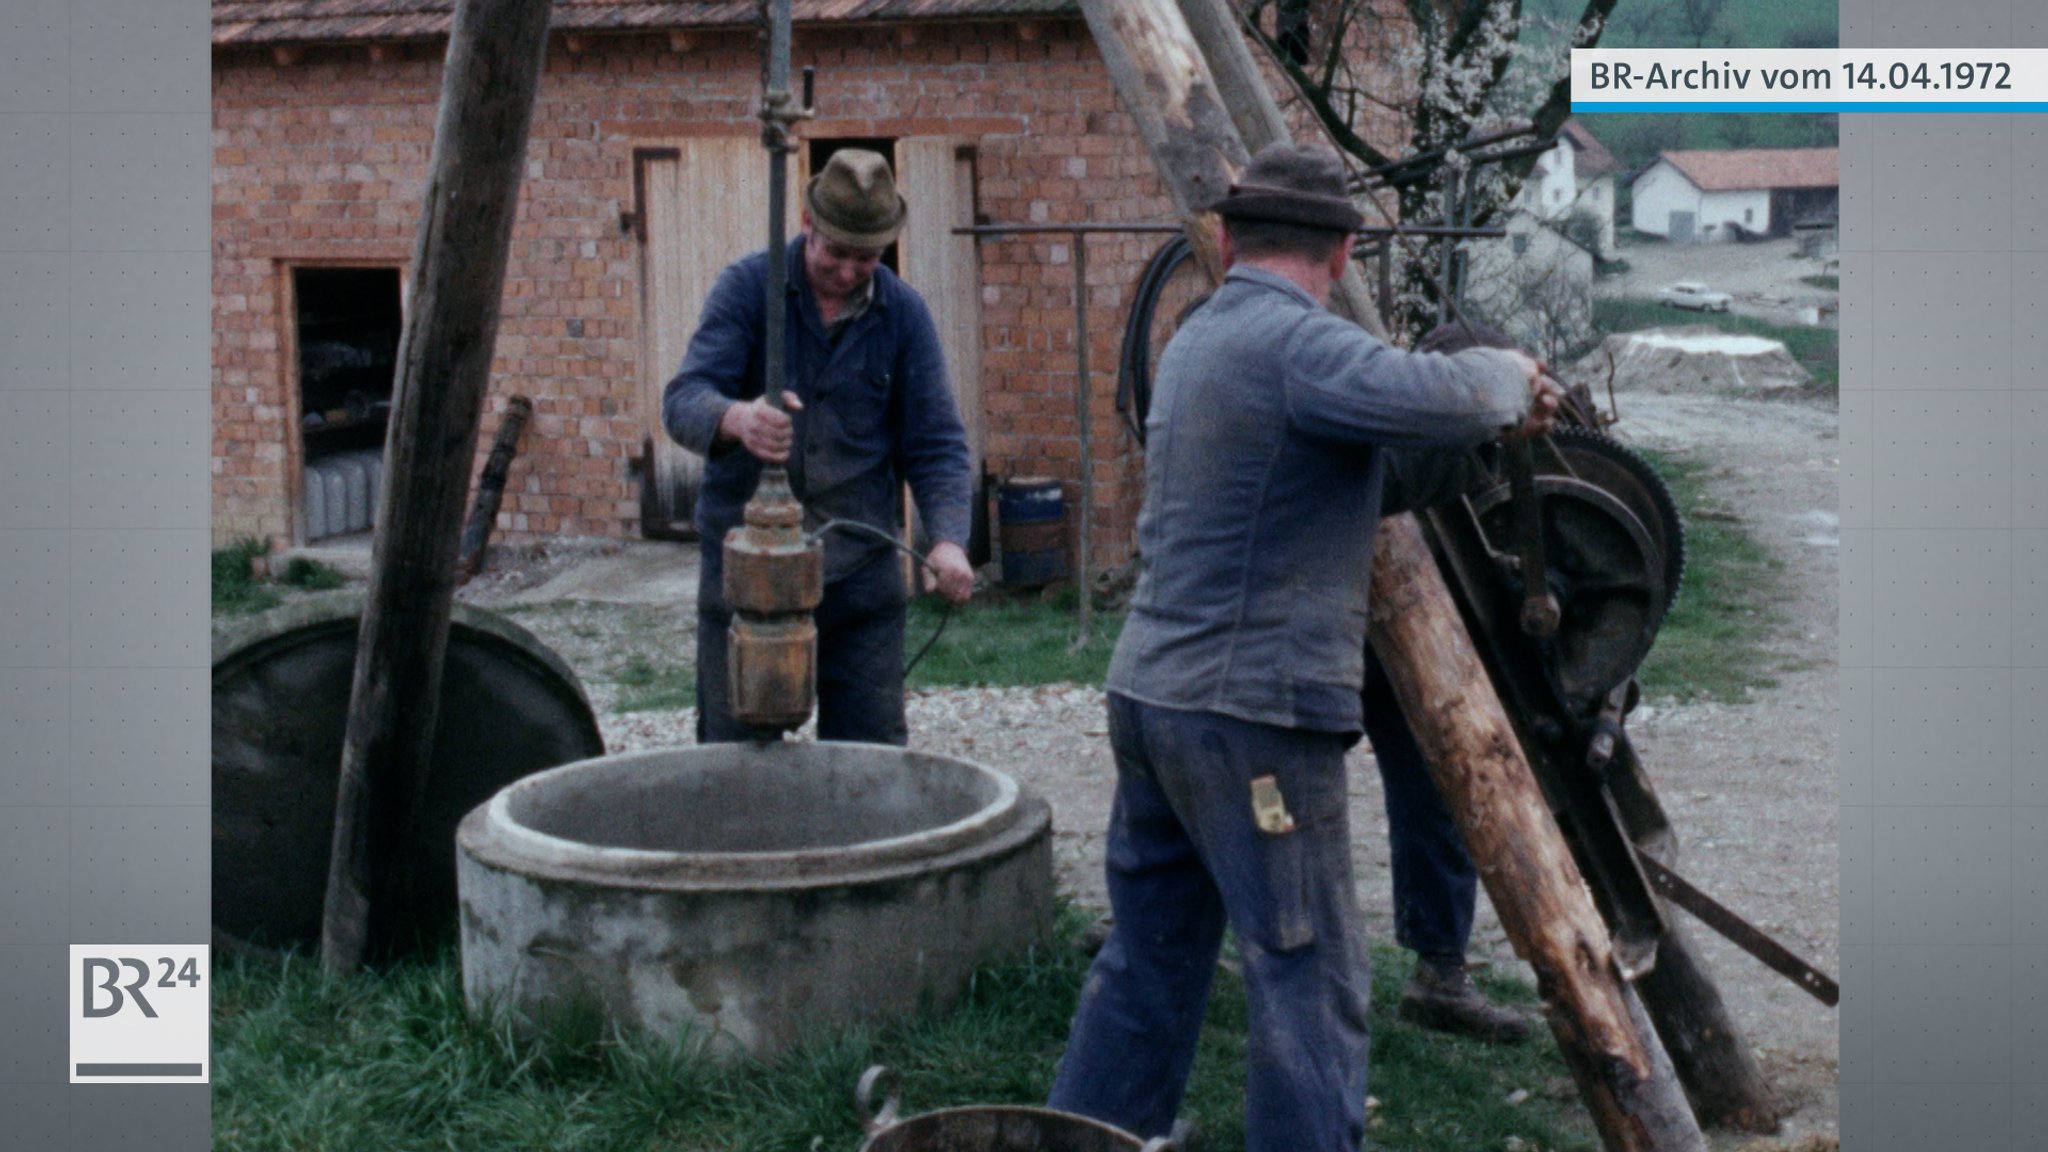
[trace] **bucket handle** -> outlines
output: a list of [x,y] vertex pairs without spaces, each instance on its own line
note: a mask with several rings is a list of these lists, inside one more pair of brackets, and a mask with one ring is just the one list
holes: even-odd
[[[895,1071],[884,1065],[874,1065],[865,1070],[858,1081],[855,1094],[857,1107],[863,1118],[863,1128],[870,1137],[877,1135],[895,1124],[900,1103],[900,1079]],[[885,1095],[879,1109],[874,1105],[874,1094],[879,1086]]]

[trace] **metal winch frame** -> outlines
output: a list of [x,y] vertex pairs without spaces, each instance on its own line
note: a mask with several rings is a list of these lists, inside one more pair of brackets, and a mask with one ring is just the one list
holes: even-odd
[[1432,553],[1517,734],[1542,793],[1612,934],[1617,963],[1638,992],[1700,1114],[1757,1131],[1769,1128],[1768,1093],[1732,1090],[1730,1080],[1764,1083],[1701,954],[1670,909],[1675,904],[1830,1007],[1839,1003],[1838,982],[1694,886],[1675,871],[1680,843],[1624,725],[1640,694],[1634,676],[1677,594],[1684,570],[1683,524],[1670,494],[1651,464],[1595,428],[1605,422],[1583,391],[1564,407],[1564,428],[1527,446],[1503,445],[1490,473],[1461,492],[1416,514]]

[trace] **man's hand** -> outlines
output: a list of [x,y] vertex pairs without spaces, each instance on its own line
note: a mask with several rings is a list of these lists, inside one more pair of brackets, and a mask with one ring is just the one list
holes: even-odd
[[720,439],[736,441],[751,454],[768,464],[782,464],[788,459],[793,441],[793,424],[787,412],[801,411],[802,404],[793,392],[786,391],[782,394],[786,411],[779,411],[763,397],[729,406],[720,420],[717,434]]
[[1563,386],[1551,376],[1546,365],[1516,350],[1503,350],[1515,359],[1526,375],[1531,394],[1530,409],[1521,424],[1504,433],[1504,439],[1526,439],[1546,434],[1554,428],[1556,413],[1563,397]]
[[954,542],[940,542],[929,551],[924,569],[927,586],[937,591],[953,604],[963,604],[971,598],[974,582],[974,573],[962,548]]

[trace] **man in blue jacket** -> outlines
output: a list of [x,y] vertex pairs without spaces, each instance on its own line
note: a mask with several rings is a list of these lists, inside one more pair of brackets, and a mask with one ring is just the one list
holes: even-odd
[[[902,227],[908,211],[882,155],[845,148],[805,187],[801,234],[779,255],[788,265],[785,410],[767,401],[764,364],[767,252],[757,252],[726,268],[709,295],[680,367],[663,394],[664,425],[675,441],[707,458],[694,520],[701,537],[697,688],[699,742],[731,742],[751,736],[730,714],[726,642],[731,613],[722,596],[723,540],[740,519],[764,463],[784,465],[812,529],[829,519],[860,523],[895,536],[901,521],[901,490],[906,481],[931,539],[926,574],[949,601],[963,603],[972,593],[973,574],[964,549],[970,525],[970,460],[933,321],[923,300],[879,261]],[[905,744],[903,635],[908,594],[894,550],[871,535],[832,531],[825,539],[823,600],[814,615],[819,637],[818,736],[827,740]]]
[[1108,675],[1110,738],[1118,772],[1105,861],[1114,928],[1091,968],[1050,1099],[1051,1107],[1101,1119],[1144,1137],[1168,1133],[1183,1094],[1225,925],[1240,942],[1248,1003],[1247,1152],[1352,1152],[1364,1138],[1369,962],[1352,871],[1344,756],[1360,734],[1369,563],[1390,447],[1477,444],[1512,429],[1528,435],[1547,426],[1557,395],[1535,362],[1517,352],[1480,348],[1449,356],[1394,350],[1324,308],[1362,218],[1348,200],[1343,164],[1330,150],[1282,144],[1261,151],[1218,205],[1226,282],[1179,330],[1164,353],[1148,425],[1138,587]]

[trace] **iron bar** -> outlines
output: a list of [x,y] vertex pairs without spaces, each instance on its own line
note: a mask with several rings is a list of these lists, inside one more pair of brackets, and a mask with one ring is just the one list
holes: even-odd
[[1086,233],[1077,230],[1072,234],[1075,308],[1075,334],[1077,362],[1077,410],[1080,443],[1081,493],[1076,581],[1079,619],[1078,635],[1072,646],[1076,651],[1086,647],[1091,638],[1092,620],[1090,560],[1094,500],[1093,494],[1092,394],[1089,360],[1089,332],[1086,319]]
[[768,0],[766,7],[769,34],[764,95],[760,116],[763,123],[762,138],[769,160],[769,206],[764,365],[764,392],[770,405],[781,412],[785,379],[786,279],[786,237],[788,128],[791,123],[789,81],[791,24],[791,0]]

